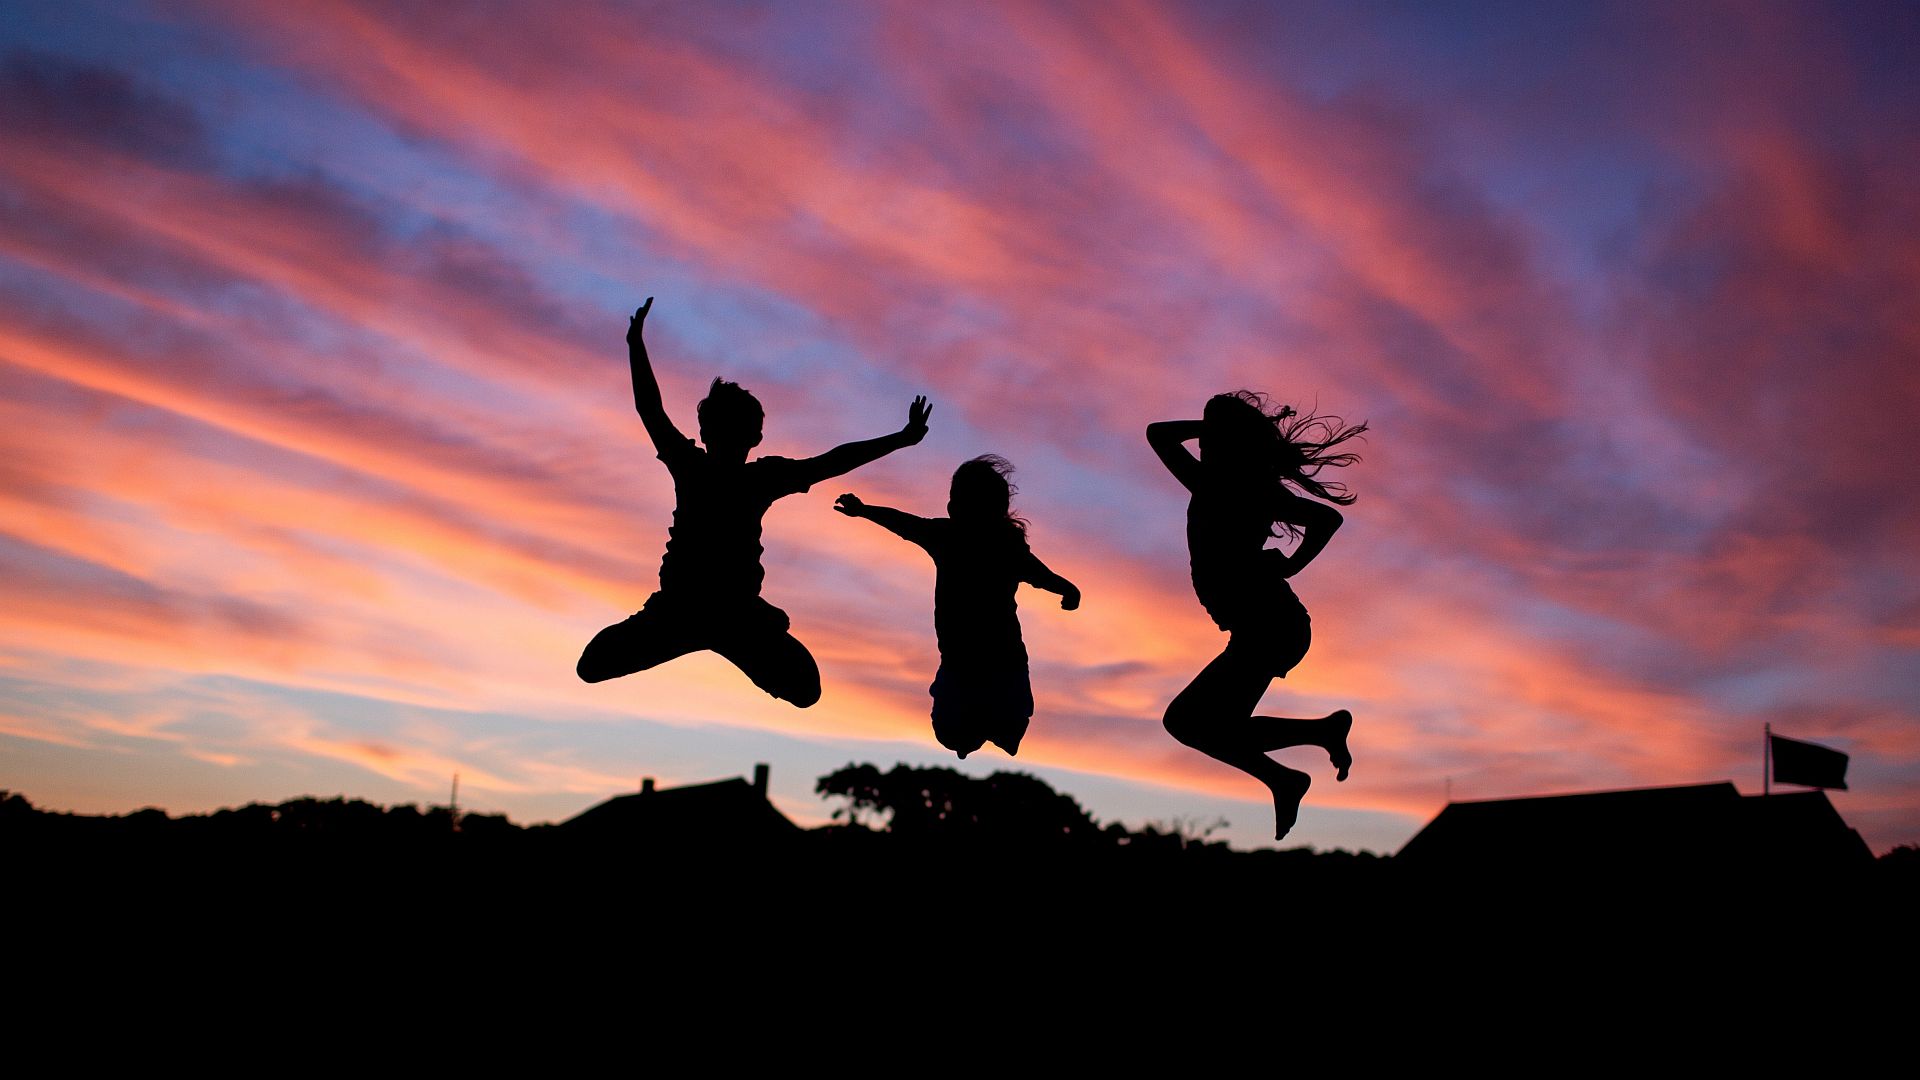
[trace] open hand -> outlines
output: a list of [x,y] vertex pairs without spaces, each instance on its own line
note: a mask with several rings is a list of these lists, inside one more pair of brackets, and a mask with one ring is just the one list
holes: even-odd
[[644,321],[650,310],[654,298],[649,296],[630,319],[630,324],[627,336],[628,344],[635,344],[639,342]]
[[844,515],[858,517],[866,506],[856,495],[849,493],[838,496],[834,508]]
[[931,407],[924,396],[917,396],[910,405],[908,422],[901,432],[909,438],[909,445],[918,444],[928,432],[928,419],[931,413]]

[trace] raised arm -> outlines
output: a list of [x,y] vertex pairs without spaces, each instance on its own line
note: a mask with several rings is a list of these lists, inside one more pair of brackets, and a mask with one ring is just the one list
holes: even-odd
[[1165,466],[1190,491],[1198,484],[1200,461],[1183,445],[1188,441],[1199,438],[1204,427],[1204,420],[1172,420],[1149,424],[1147,430],[1148,441]]
[[667,415],[642,335],[644,322],[654,298],[648,297],[632,317],[627,335],[635,407],[658,451],[682,445],[686,440]]
[[873,439],[843,444],[823,454],[798,462],[808,485],[849,472],[901,448],[918,444],[926,436],[931,407],[922,395],[914,399],[909,408],[908,421],[898,432]]
[[1291,578],[1312,561],[1326,546],[1333,534],[1344,521],[1343,515],[1331,505],[1292,495],[1285,503],[1280,520],[1298,526],[1302,531],[1302,539],[1293,552],[1284,556],[1281,571],[1284,576]]
[[1029,552],[1022,573],[1022,580],[1038,588],[1061,595],[1061,607],[1065,610],[1076,610],[1080,604],[1081,594],[1075,585],[1046,566],[1040,559]]
[[889,507],[866,504],[854,494],[842,494],[835,502],[835,509],[846,516],[870,520],[903,538],[925,547],[930,538],[930,522],[926,519]]

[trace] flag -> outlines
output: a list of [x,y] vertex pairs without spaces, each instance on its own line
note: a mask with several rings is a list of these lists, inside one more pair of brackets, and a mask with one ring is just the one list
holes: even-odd
[[1848,762],[1847,754],[1818,745],[1769,734],[1774,782],[1821,788],[1846,790],[1845,773]]

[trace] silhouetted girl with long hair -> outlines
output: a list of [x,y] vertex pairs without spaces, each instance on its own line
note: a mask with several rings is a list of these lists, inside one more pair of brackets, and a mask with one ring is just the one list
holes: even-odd
[[[1262,395],[1241,391],[1211,397],[1200,420],[1165,421],[1148,425],[1148,440],[1167,468],[1192,493],[1186,517],[1194,591],[1216,624],[1231,635],[1227,647],[1168,706],[1163,723],[1177,740],[1260,779],[1274,794],[1277,840],[1291,831],[1310,781],[1307,774],[1282,766],[1266,755],[1271,751],[1302,745],[1324,747],[1343,782],[1353,762],[1346,742],[1353,718],[1345,709],[1315,720],[1252,715],[1273,677],[1283,677],[1304,657],[1310,643],[1310,620],[1287,581],[1319,555],[1344,518],[1332,504],[1347,505],[1355,500],[1342,484],[1317,480],[1322,468],[1345,466],[1359,459],[1355,453],[1334,449],[1366,431],[1366,424],[1346,425],[1339,417],[1301,414],[1286,405],[1270,411]],[[1270,538],[1282,535],[1299,540],[1292,554],[1264,546]],[[1196,458],[1183,444],[1197,438],[1201,454]]]
[[1015,592],[1022,581],[1062,596],[1062,609],[1078,608],[1080,591],[1034,556],[1027,545],[1026,522],[1011,510],[1011,464],[996,455],[984,455],[961,464],[952,477],[947,518],[922,518],[896,509],[866,504],[853,494],[840,495],[835,508],[850,517],[865,518],[924,548],[936,563],[935,626],[941,662],[931,688],[933,725],[937,741],[963,759],[989,740],[1014,756],[1028,727],[1034,707],[1026,653],[1017,616]]

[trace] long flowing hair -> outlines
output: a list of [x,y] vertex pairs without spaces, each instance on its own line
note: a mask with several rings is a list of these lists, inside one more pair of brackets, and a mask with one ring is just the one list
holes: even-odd
[[[1334,449],[1366,433],[1368,423],[1349,424],[1337,415],[1298,410],[1287,404],[1273,405],[1267,396],[1247,389],[1214,396],[1208,403],[1208,411],[1227,419],[1245,438],[1238,445],[1251,452],[1246,464],[1271,477],[1282,490],[1287,483],[1312,496],[1338,505],[1350,505],[1358,498],[1340,481],[1319,479],[1320,472],[1327,467],[1345,467],[1361,459],[1355,451]],[[1280,522],[1287,534],[1298,538],[1298,527]]]

